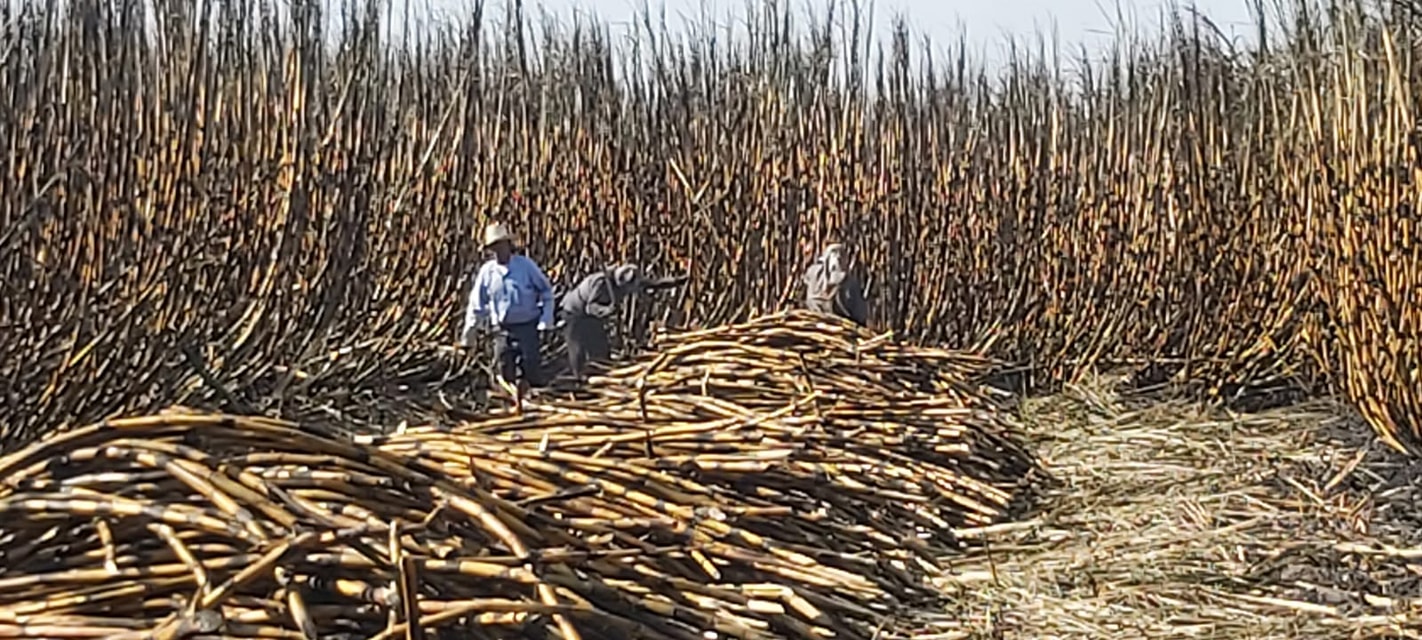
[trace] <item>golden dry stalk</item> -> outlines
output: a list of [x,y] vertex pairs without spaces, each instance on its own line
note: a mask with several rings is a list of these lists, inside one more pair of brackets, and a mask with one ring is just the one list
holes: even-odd
[[1286,2],[1286,35],[1246,52],[1176,15],[1156,41],[1127,40],[1107,58],[1066,73],[1057,59],[1019,52],[996,81],[964,56],[919,56],[901,23],[874,58],[862,17],[826,14],[806,21],[786,4],[767,4],[727,40],[693,39],[677,47],[642,33],[635,57],[598,24],[537,24],[513,9],[499,34],[477,16],[469,29],[412,26],[406,39],[386,28],[393,6],[353,0],[322,16],[314,3],[211,1],[206,15],[138,4],[75,0],[55,6],[22,2],[0,34],[0,420],[9,447],[50,429],[178,403],[305,417],[338,412],[337,422],[387,426],[411,415],[467,415],[474,402],[428,400],[438,390],[464,389],[484,376],[469,359],[441,356],[434,345],[453,343],[483,223],[507,219],[562,287],[609,261],[629,260],[692,279],[673,299],[628,310],[623,327],[634,342],[649,318],[686,328],[738,321],[793,303],[804,266],[831,235],[854,245],[869,283],[875,325],[923,342],[977,348],[1028,370],[1030,387],[1042,390],[1100,368],[1127,367],[1141,386],[1174,383],[1222,400],[1275,389],[1342,392],[1395,448],[1419,444],[1417,201],[1415,24],[1406,12],[1310,11]]
[[691,640],[711,631],[734,638],[874,638],[887,625],[942,606],[934,583],[962,547],[954,528],[980,529],[1017,516],[1044,475],[1017,441],[1016,427],[976,385],[993,364],[982,356],[909,346],[801,311],[668,339],[659,351],[594,381],[580,399],[546,400],[519,414],[498,414],[451,429],[415,428],[400,434],[351,438],[269,419],[178,411],[109,421],[48,436],[0,460],[0,632],[65,637],[182,637],[183,632],[286,638],[333,634],[390,639],[413,626],[486,638],[527,637],[533,627],[558,628],[562,638],[643,638]]

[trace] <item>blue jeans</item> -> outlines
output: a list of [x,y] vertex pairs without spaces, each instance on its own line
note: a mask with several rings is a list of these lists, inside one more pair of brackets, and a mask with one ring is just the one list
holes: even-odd
[[541,339],[535,322],[500,326],[494,337],[494,355],[501,374],[507,382],[514,383],[519,379],[517,374],[522,373],[522,379],[528,382],[530,386],[539,387],[543,385],[543,373],[541,363]]

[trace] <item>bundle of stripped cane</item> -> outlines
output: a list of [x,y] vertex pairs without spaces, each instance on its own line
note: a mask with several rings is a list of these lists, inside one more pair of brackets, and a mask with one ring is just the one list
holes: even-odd
[[[870,635],[881,614],[925,603],[933,597],[924,580],[942,570],[938,560],[959,550],[954,529],[989,525],[1016,516],[1041,472],[1034,459],[1014,442],[1012,425],[978,383],[993,363],[977,355],[904,345],[831,318],[795,311],[731,326],[661,338],[654,353],[629,366],[592,378],[582,398],[526,404],[523,414],[509,412],[451,430],[417,429],[393,436],[360,438],[402,458],[431,460],[453,477],[467,478],[505,499],[540,501],[535,510],[543,522],[577,529],[599,549],[634,555],[652,553],[664,539],[686,551],[658,559],[656,567],[634,568],[605,560],[590,568],[627,595],[661,603],[674,618],[741,637],[717,621],[734,620],[733,629],[824,627],[849,638]],[[807,596],[830,617],[799,617],[796,610],[768,616],[743,594],[753,583]],[[647,589],[650,575],[670,580],[675,592],[699,584],[695,595]]]
[[176,637],[190,634],[259,637],[387,637],[455,627],[461,637],[701,638],[707,631],[734,638],[870,638],[889,618],[936,599],[924,580],[955,547],[950,528],[991,523],[1011,515],[1011,503],[1036,465],[1010,440],[1009,427],[970,386],[982,363],[971,357],[893,345],[821,319],[792,315],[664,341],[662,353],[593,381],[587,398],[538,405],[447,432],[417,429],[393,436],[351,439],[268,420],[177,413],[105,423],[49,437],[0,460],[0,635]]

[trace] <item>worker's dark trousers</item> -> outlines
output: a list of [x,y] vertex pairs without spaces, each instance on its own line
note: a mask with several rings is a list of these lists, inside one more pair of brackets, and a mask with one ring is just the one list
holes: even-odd
[[512,384],[518,380],[518,374],[533,387],[540,387],[544,384],[540,350],[541,342],[536,321],[527,323],[501,326],[494,337],[494,356],[504,380]]
[[595,361],[607,361],[610,357],[610,347],[606,329],[602,321],[594,317],[579,315],[565,318],[564,335],[567,346],[570,371],[575,379],[582,380],[586,364]]

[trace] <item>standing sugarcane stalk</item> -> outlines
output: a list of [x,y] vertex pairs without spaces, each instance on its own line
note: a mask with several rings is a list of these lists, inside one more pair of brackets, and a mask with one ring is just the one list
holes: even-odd
[[[912,340],[952,346],[991,344],[994,356],[1021,366],[1033,391],[1046,391],[1103,368],[1122,368],[1139,388],[1169,385],[1223,402],[1275,390],[1343,394],[1392,447],[1414,451],[1422,441],[1422,396],[1414,369],[1422,326],[1414,299],[1422,263],[1415,227],[1416,102],[1422,83],[1407,45],[1415,27],[1403,12],[1367,12],[1351,5],[1321,14],[1293,2],[1279,9],[1297,29],[1250,57],[1178,14],[1154,43],[1126,41],[1106,65],[1083,63],[1076,77],[1048,72],[1057,62],[1019,51],[996,79],[961,56],[917,59],[906,25],[895,25],[877,68],[863,19],[806,40],[789,5],[768,3],[725,42],[618,49],[601,28],[548,29],[543,47],[526,46],[537,25],[517,11],[505,27],[510,38],[489,37],[487,15],[473,15],[468,29],[415,28],[392,43],[380,3],[347,7],[338,36],[319,28],[308,4],[214,2],[209,13],[154,21],[143,3],[59,3],[44,13],[25,8],[0,26],[0,118],[0,185],[0,423],[7,449],[61,426],[178,403],[302,413],[333,412],[373,429],[428,400],[393,397],[443,374],[448,363],[419,348],[451,337],[450,319],[468,289],[463,260],[480,244],[468,212],[500,210],[518,197],[539,213],[511,219],[548,272],[579,274],[631,259],[651,270],[692,264],[682,325],[713,326],[777,309],[801,284],[800,246],[831,228],[856,248],[875,285],[873,318]],[[194,344],[206,373],[174,364]],[[1307,287],[1288,286],[1305,271],[1319,274]]]

